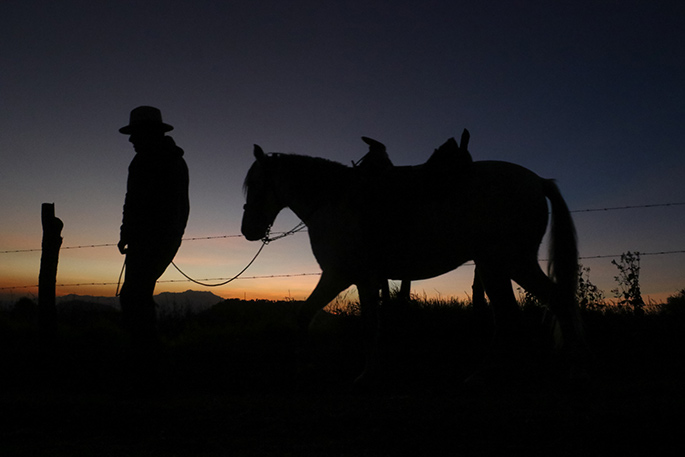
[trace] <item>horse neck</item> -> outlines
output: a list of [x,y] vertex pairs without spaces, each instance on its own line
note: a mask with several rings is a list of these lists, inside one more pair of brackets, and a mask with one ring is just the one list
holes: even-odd
[[301,219],[305,222],[323,205],[335,198],[336,193],[340,192],[347,183],[347,172],[349,168],[341,164],[323,159],[292,155],[282,158],[283,163],[279,170],[277,187],[280,198],[284,205],[288,207]]

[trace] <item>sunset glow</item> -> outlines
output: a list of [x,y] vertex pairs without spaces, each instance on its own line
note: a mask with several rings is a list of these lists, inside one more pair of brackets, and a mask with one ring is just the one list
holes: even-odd
[[[174,129],[170,134],[184,151],[190,174],[190,219],[175,263],[195,279],[231,278],[249,262],[260,246],[240,237],[244,177],[253,160],[253,144],[259,144],[267,152],[290,152],[326,158],[350,165],[369,150],[360,138],[367,135],[385,144],[394,165],[421,165],[442,142],[468,128],[471,132],[470,151],[474,159],[516,162],[557,183],[571,210],[625,208],[574,213],[582,265],[591,268],[590,279],[611,298],[616,270],[610,261],[626,251],[648,253],[642,257],[641,285],[644,296],[660,301],[685,287],[685,189],[682,185],[682,127],[685,123],[685,56],[681,10],[658,2],[502,3],[495,8],[478,2],[435,2],[395,5],[391,2],[343,2],[325,6],[319,2],[264,2],[260,8],[249,2],[154,2],[141,9],[137,2],[68,2],[26,1],[0,4],[0,60],[2,64],[0,146],[5,161],[0,171],[0,296],[34,295],[40,265],[41,203],[52,202],[64,225],[56,294],[114,295],[123,260],[117,249],[128,166],[135,154],[127,137],[118,132],[134,107],[144,104],[158,106]],[[207,290],[223,297],[304,299],[315,286],[320,271],[304,232],[269,244],[244,277],[223,287],[209,288],[188,282],[171,266],[160,279],[156,291]],[[432,297],[466,297],[471,292],[471,265],[434,279],[414,283],[413,292]],[[277,219],[273,231],[287,231],[300,221],[286,208]],[[107,247],[65,248],[103,244]]]

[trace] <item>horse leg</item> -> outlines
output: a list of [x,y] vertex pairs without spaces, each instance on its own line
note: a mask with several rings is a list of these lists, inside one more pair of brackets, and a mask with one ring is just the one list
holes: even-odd
[[563,356],[567,359],[570,378],[587,378],[587,372],[585,368],[588,350],[585,339],[582,321],[576,297],[564,293],[542,270],[536,261],[529,261],[523,268],[519,268],[514,275],[514,280],[520,285],[538,298],[541,302],[545,304],[556,318],[561,334],[560,342],[555,337],[555,346],[561,347]]
[[379,289],[372,280],[367,284],[357,284],[360,302],[360,306],[364,340],[366,351],[366,362],[364,371],[355,381],[355,389],[367,389],[375,381],[377,381],[378,361],[378,354],[380,334],[379,304],[380,302]]
[[584,345],[585,343],[583,327],[578,305],[575,296],[564,296],[555,283],[544,273],[536,262],[516,272],[513,279],[524,288],[533,294],[542,302],[546,304],[559,321],[563,337],[566,343],[572,345]]
[[[400,301],[409,302],[411,295],[411,280],[401,280],[401,284],[399,289],[396,294],[396,299]],[[390,291],[389,280],[382,280],[381,283],[381,298],[384,303],[386,303],[390,300],[391,296]]]
[[347,281],[336,274],[325,270],[315,288],[301,307],[298,313],[298,324],[301,330],[306,332],[315,315],[330,302],[341,292],[351,286],[351,282]]
[[382,301],[387,303],[390,299],[390,291],[389,280],[385,280],[381,281],[381,293]]
[[480,270],[476,267],[474,271],[474,277],[472,285],[472,306],[476,315],[480,318],[486,314],[487,308],[487,304],[485,298],[485,292],[479,271]]
[[[519,322],[521,316],[521,312],[512,289],[510,275],[500,268],[485,266],[479,266],[476,270],[476,277],[474,277],[474,290],[479,292],[479,284],[487,295],[492,307],[496,328],[507,328]],[[483,296],[478,298],[484,302]],[[476,278],[480,276],[480,281]]]
[[398,298],[403,301],[407,302],[410,300],[411,294],[411,281],[409,280],[402,280],[401,283],[400,289],[398,294]]
[[490,382],[505,376],[510,379],[519,376],[524,366],[521,357],[524,352],[521,346],[522,340],[522,313],[514,295],[509,274],[503,269],[491,264],[478,265],[478,271],[484,290],[488,297],[493,311],[495,330],[491,346],[488,354],[475,373],[466,379],[465,383],[472,386]]
[[[411,280],[401,280],[400,288],[397,292],[395,298],[399,301],[405,302],[409,302],[411,295]],[[390,301],[391,297],[390,289],[389,280],[382,280],[381,283],[381,298],[382,302],[386,303]]]

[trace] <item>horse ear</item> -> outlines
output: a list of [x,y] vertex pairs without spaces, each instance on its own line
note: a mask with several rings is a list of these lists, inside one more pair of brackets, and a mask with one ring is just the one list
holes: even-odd
[[265,154],[261,147],[255,143],[254,148],[254,155],[256,159],[258,162],[262,162],[265,158]]

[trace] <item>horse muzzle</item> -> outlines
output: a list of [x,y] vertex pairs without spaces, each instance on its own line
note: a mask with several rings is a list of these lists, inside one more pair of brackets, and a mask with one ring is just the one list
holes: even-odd
[[246,223],[244,218],[241,227],[241,232],[245,238],[249,241],[255,241],[264,239],[267,235],[268,231],[268,225],[257,224],[255,225]]

